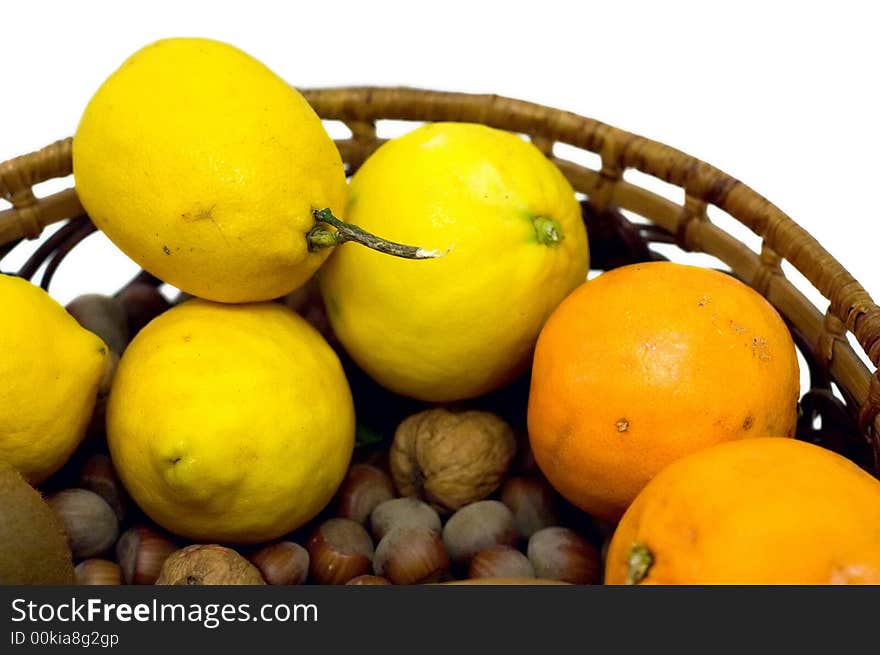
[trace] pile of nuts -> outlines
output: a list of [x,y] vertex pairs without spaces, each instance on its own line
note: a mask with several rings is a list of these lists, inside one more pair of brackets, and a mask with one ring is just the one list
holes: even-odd
[[[146,525],[133,526],[117,539],[118,522],[101,496],[84,489],[67,489],[49,499],[64,520],[72,548],[79,563],[76,568],[79,584],[330,584],[419,584],[460,578],[540,578],[580,584],[597,583],[600,574],[599,553],[593,544],[572,529],[554,524],[552,509],[544,504],[551,496],[541,480],[513,476],[505,482],[501,500],[487,499],[464,505],[444,522],[436,510],[418,498],[393,496],[388,475],[370,464],[355,464],[349,473],[348,484],[338,503],[339,516],[325,519],[314,528],[304,546],[286,539],[252,550],[239,551],[213,544],[196,544],[179,548],[172,540]],[[96,557],[114,551],[115,561]]]
[[85,463],[73,487],[54,493],[47,499],[62,519],[76,562],[77,581],[81,584],[262,584],[285,585],[308,584],[419,584],[482,578],[532,578],[588,585],[601,581],[601,563],[595,535],[587,535],[564,518],[568,512],[576,522],[587,517],[569,507],[545,481],[504,420],[487,411],[453,411],[434,407],[409,417],[398,426],[392,445],[370,460],[353,463],[333,502],[307,526],[274,543],[232,548],[217,544],[188,544],[154,526],[146,517],[139,516],[120,534],[128,512],[138,512],[127,499],[106,454],[93,454]]

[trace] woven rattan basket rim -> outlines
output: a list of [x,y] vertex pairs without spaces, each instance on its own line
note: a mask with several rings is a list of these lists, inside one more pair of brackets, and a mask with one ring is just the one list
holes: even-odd
[[[716,206],[730,214],[762,238],[778,255],[792,263],[832,304],[832,308],[854,334],[859,320],[871,315],[879,319],[878,307],[859,283],[815,238],[773,204],[743,183],[713,166],[674,148],[577,114],[534,103],[496,95],[455,93],[406,88],[346,87],[302,90],[321,118],[369,123],[381,119],[475,122],[540,137],[551,142],[560,141],[600,155],[602,159],[601,177],[615,181],[620,180],[625,169],[632,168],[684,189],[688,197]],[[873,330],[873,338],[862,344],[875,366],[880,362],[880,330]]]
[[[375,122],[380,119],[475,122],[528,135],[543,152],[552,158],[554,142],[562,142],[600,155],[602,168],[594,171],[554,158],[578,190],[586,193],[596,207],[619,206],[636,211],[676,233],[683,248],[720,255],[737,273],[771,300],[795,328],[800,329],[820,361],[859,408],[862,429],[867,433],[877,434],[875,420],[880,409],[880,380],[867,369],[846,341],[846,330],[852,332],[874,366],[880,361],[880,310],[862,286],[814,237],[757,192],[718,169],[676,149],[577,114],[521,100],[495,95],[458,93],[399,87],[346,87],[302,90],[321,118],[342,121],[352,130],[352,137],[338,143],[346,161],[357,165],[383,141],[377,137]],[[31,190],[36,183],[71,174],[71,139],[64,139],[36,152],[0,164],[0,195],[13,203],[13,208],[0,212],[0,245],[23,237],[36,238],[45,225],[83,213],[73,188],[38,200]],[[710,204],[724,210],[764,240],[760,256],[709,222],[705,207]],[[684,189],[686,199],[683,207],[623,180],[626,169],[637,170]],[[782,275],[780,259],[788,260],[831,303],[824,317]]]

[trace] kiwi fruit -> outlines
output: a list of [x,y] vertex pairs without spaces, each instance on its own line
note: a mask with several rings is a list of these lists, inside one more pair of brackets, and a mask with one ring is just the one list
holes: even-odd
[[6,465],[0,464],[0,585],[75,585],[75,576],[71,553],[59,519],[37,491],[24,480],[17,472]]

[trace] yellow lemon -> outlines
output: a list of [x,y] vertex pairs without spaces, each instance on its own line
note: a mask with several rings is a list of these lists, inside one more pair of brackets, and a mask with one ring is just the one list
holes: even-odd
[[197,540],[242,543],[265,541],[293,530],[312,518],[328,503],[345,475],[354,445],[354,409],[350,389],[336,353],[304,319],[277,303],[227,305],[192,299],[160,315],[138,334],[123,354],[112,386],[107,411],[107,434],[111,455],[123,484],[140,507],[156,522],[175,533]]
[[340,154],[306,99],[262,63],[228,44],[201,38],[171,38],[148,45],[130,57],[104,83],[88,103],[73,141],[73,170],[78,194],[91,219],[122,251],[155,276],[195,296],[225,302],[261,301],[279,297],[300,286],[324,260],[329,250],[311,250],[307,234],[316,226],[312,211],[328,208],[337,213],[343,209],[347,185]]
[[41,482],[64,465],[81,441],[95,406],[98,388],[108,362],[108,349],[99,337],[81,327],[71,315],[44,291],[23,279],[0,274],[0,380],[0,461],[7,463],[33,484]]
[[525,368],[543,322],[564,296],[586,279],[589,258],[586,234],[576,196],[561,172],[532,145],[513,134],[474,124],[438,123],[423,126],[380,147],[352,178],[346,218],[366,229],[380,231],[384,237],[446,251],[445,256],[421,263],[398,259],[346,245],[337,249],[318,274],[332,327],[353,359],[377,382],[396,392],[427,401],[449,401],[478,396],[505,384]]

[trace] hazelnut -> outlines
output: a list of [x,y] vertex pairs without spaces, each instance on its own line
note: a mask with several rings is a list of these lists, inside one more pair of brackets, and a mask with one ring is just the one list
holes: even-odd
[[129,341],[128,323],[125,311],[121,303],[115,298],[98,294],[86,294],[74,298],[66,307],[67,311],[86,329],[92,332],[101,338],[110,350],[118,354],[122,353]]
[[252,554],[249,558],[259,569],[266,582],[271,585],[297,585],[304,584],[308,576],[310,559],[308,551],[297,543],[286,541],[282,541],[264,547]]
[[173,553],[177,551],[177,546],[172,542],[146,526],[140,525],[131,528],[123,533],[116,545],[116,556],[122,570],[123,578],[126,584],[145,585],[154,584],[159,576],[165,560]]
[[85,559],[94,557],[107,551],[116,541],[118,534],[118,519],[113,510],[101,496],[89,490],[76,488],[59,491],[47,499],[49,504],[60,518],[72,552],[75,559]]
[[503,545],[497,545],[481,551],[475,555],[471,561],[468,573],[468,578],[531,578],[536,576],[532,565],[528,558],[521,552],[509,546]]
[[104,454],[95,454],[88,458],[83,467],[77,480],[77,486],[95,493],[102,497],[113,510],[119,520],[122,521],[125,515],[125,493],[116,473],[110,457]]
[[386,578],[380,576],[365,574],[353,578],[344,584],[353,586],[368,585],[391,585],[390,581]]
[[534,533],[528,543],[527,553],[536,573],[537,577],[567,582],[573,584],[594,584],[599,580],[600,570],[600,556],[595,546],[572,530],[563,527],[555,526],[542,529]]
[[502,502],[493,500],[483,500],[468,505],[460,509],[450,517],[443,529],[443,542],[453,562],[467,564],[479,552],[496,545],[515,545],[517,537],[513,514]]
[[326,521],[316,529],[306,546],[310,559],[309,572],[314,581],[320,584],[343,584],[355,577],[369,572],[374,551],[373,542],[363,526],[353,520],[344,518],[334,518]]
[[376,506],[394,497],[394,490],[390,478],[382,471],[376,467],[368,464],[354,464],[350,469],[340,488],[338,495],[339,499],[338,516],[348,518],[362,524],[365,523]]
[[437,511],[424,502],[414,498],[405,497],[388,500],[376,506],[370,515],[370,523],[373,536],[378,543],[393,527],[412,527],[421,526],[440,532],[441,528],[441,521]]
[[265,585],[264,581],[256,567],[234,550],[214,544],[208,545],[194,544],[177,551],[170,555],[165,561],[156,584],[161,585]]
[[540,478],[526,477],[513,477],[506,480],[502,487],[501,494],[501,500],[513,513],[515,524],[520,537],[527,540],[538,530],[559,524],[558,510],[555,493],[549,485]]
[[170,303],[154,285],[144,282],[134,282],[126,287],[117,295],[117,299],[121,304],[126,314],[131,339],[154,318],[170,308]]
[[408,417],[397,428],[390,451],[390,463],[393,480],[401,495],[419,497],[430,503],[442,513],[451,513],[463,506],[486,497],[496,490],[510,466],[516,451],[516,439],[510,426],[495,414],[481,411],[452,412],[441,408],[433,408]]
[[75,567],[76,585],[122,585],[122,580],[120,567],[114,562],[104,559],[97,559],[93,558],[84,560]]
[[437,531],[423,526],[409,527],[395,527],[382,538],[377,547],[373,560],[373,567],[376,574],[387,578],[392,584],[399,585],[421,584],[438,581],[449,571],[449,558]]

